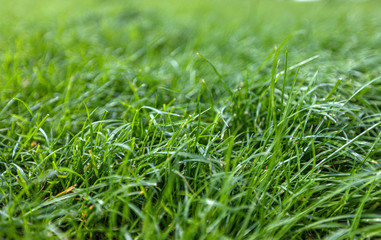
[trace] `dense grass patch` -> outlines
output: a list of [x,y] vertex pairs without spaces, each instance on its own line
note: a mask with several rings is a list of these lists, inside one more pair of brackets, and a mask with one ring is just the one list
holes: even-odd
[[159,1],[10,1],[0,0],[0,238],[13,239],[331,239],[376,239],[381,237],[381,110],[381,5],[378,1],[358,2],[323,1],[310,3],[247,1]]

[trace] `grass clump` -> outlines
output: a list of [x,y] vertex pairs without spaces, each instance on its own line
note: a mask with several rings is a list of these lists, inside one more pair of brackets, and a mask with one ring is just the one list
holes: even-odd
[[37,1],[33,3],[17,0],[17,6],[0,1],[0,81],[0,237],[9,239],[243,239],[376,239],[381,236],[380,212],[381,190],[380,134],[381,128],[380,99],[379,94],[381,85],[379,15],[381,5],[373,1],[357,3],[318,2],[310,3],[279,2],[273,3],[240,1],[230,7],[224,2],[157,2],[85,1]]

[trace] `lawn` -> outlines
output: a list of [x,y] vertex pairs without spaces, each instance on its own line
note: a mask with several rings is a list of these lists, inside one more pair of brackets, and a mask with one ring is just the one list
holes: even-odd
[[166,1],[34,0],[0,0],[0,239],[317,239],[381,239],[381,1],[324,1],[314,2],[223,0]]

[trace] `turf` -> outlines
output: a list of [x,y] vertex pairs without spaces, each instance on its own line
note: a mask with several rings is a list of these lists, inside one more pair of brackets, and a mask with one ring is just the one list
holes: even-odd
[[306,2],[234,1],[116,1],[0,0],[0,239],[381,239],[381,94],[381,3],[377,1],[356,2],[340,1]]

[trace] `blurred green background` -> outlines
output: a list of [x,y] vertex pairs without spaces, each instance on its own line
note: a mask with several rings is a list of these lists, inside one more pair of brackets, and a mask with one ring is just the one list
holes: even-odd
[[[320,56],[301,70],[305,73],[318,70],[321,74],[320,81],[335,81],[339,76],[346,79],[357,78],[364,82],[381,74],[381,3],[377,1],[358,2],[340,1],[307,2],[253,1],[114,1],[65,1],[23,0],[7,1],[1,0],[0,5],[0,96],[2,108],[11,99],[16,96],[32,104],[40,103],[45,112],[57,114],[59,119],[76,119],[75,111],[86,98],[91,110],[100,105],[99,98],[105,104],[115,98],[127,103],[129,97],[120,94],[121,89],[130,89],[128,81],[141,75],[148,88],[160,86],[179,92],[191,97],[194,86],[201,78],[206,78],[213,85],[216,80],[213,70],[205,64],[201,64],[195,53],[200,52],[214,64],[231,86],[242,80],[244,71],[255,72],[261,64],[265,65],[255,78],[262,82],[268,75],[271,63],[264,60],[287,36],[293,36],[287,43],[290,66],[313,56]],[[111,81],[108,91],[97,92],[98,88]],[[61,117],[67,107],[72,116]],[[75,87],[76,91],[68,91],[68,86]],[[115,108],[114,117],[121,115]],[[172,93],[164,90],[163,95]],[[69,105],[64,103],[73,99]]]

